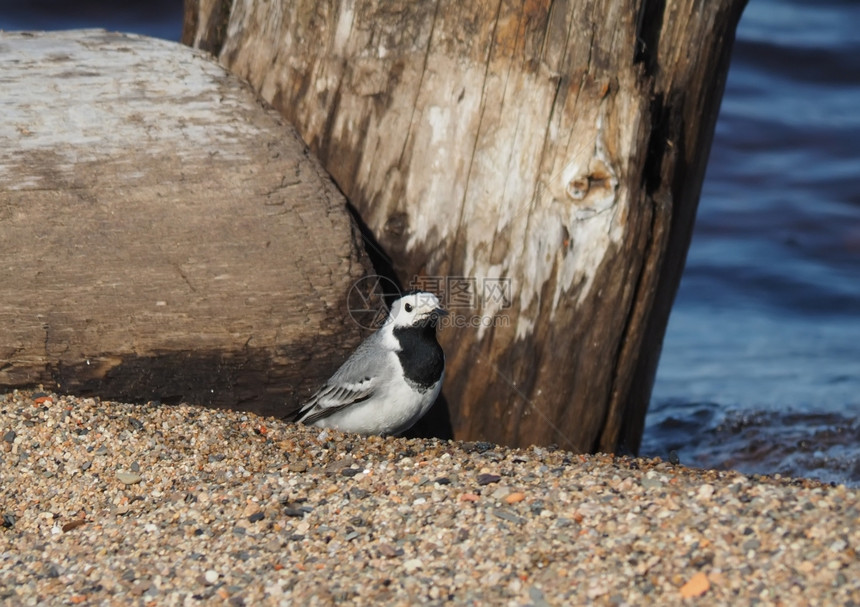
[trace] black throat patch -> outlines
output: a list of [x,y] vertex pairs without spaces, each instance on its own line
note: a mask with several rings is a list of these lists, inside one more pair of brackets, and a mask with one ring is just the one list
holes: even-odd
[[408,382],[422,391],[426,391],[439,380],[444,370],[444,353],[436,338],[436,330],[435,323],[429,323],[425,326],[416,326],[395,328],[393,332],[400,344],[401,350],[397,353],[405,375]]

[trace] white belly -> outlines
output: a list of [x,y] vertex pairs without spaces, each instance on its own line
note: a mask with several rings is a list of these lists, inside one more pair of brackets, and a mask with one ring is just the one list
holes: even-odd
[[312,425],[365,435],[374,434],[396,435],[406,431],[428,412],[440,392],[444,377],[444,372],[439,381],[423,393],[417,392],[401,378],[388,383],[387,389],[379,391],[371,398],[364,402],[353,405],[317,421]]

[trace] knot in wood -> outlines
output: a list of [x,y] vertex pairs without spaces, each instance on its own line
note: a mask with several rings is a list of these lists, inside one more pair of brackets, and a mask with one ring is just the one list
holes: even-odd
[[577,201],[584,199],[588,192],[590,187],[590,179],[587,177],[580,177],[573,180],[568,183],[565,191],[570,198]]
[[575,201],[581,201],[586,199],[590,193],[602,198],[608,195],[614,194],[615,184],[611,174],[606,171],[598,168],[587,175],[580,175],[570,180],[566,185],[565,191],[568,197]]

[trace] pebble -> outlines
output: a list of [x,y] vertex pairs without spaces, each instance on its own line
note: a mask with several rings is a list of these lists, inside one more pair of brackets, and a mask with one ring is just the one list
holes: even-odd
[[273,418],[185,405],[135,405],[45,393],[35,408],[33,392],[16,391],[0,396],[0,543],[0,604],[35,605],[50,597],[54,604],[132,604],[325,605],[338,603],[409,605],[418,597],[431,604],[550,605],[581,604],[779,604],[860,605],[858,490],[803,480],[741,475],[731,471],[696,470],[655,459],[576,454],[543,447],[509,449],[488,443],[355,436],[294,425]]
[[392,558],[399,555],[398,550],[391,545],[387,543],[381,543],[376,546],[378,551],[384,557]]
[[117,472],[116,476],[118,480],[127,485],[135,484],[141,482],[142,478],[139,474],[132,472]]
[[504,501],[508,504],[514,504],[523,501],[526,497],[524,493],[520,492],[514,492],[509,494],[504,497]]
[[497,488],[491,495],[492,500],[501,500],[507,497],[511,492],[510,488],[505,486]]
[[680,594],[682,598],[689,598],[701,596],[709,590],[710,586],[710,582],[706,574],[702,572],[696,572],[680,589]]
[[646,477],[641,480],[641,484],[643,488],[648,489],[658,489],[663,487],[663,482],[658,479],[649,477]]
[[549,607],[550,604],[547,602],[541,589],[536,587],[530,587],[528,590],[528,595],[531,601],[532,607]]
[[701,500],[706,500],[710,499],[713,495],[715,490],[713,486],[709,484],[705,484],[698,488],[697,494],[697,498]]
[[517,515],[506,510],[496,508],[492,511],[495,516],[502,519],[512,522],[518,525],[523,525],[527,520]]
[[487,473],[482,473],[477,476],[477,480],[478,484],[482,486],[497,483],[502,479],[499,475]]
[[403,567],[407,574],[411,574],[415,573],[419,569],[423,569],[423,564],[421,560],[416,558],[412,558],[403,562]]

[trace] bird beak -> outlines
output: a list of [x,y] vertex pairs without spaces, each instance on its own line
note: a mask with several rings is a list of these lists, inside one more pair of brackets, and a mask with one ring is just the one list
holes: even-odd
[[439,323],[441,318],[448,315],[450,313],[446,310],[441,308],[436,308],[431,311],[424,322],[434,327],[436,327]]

